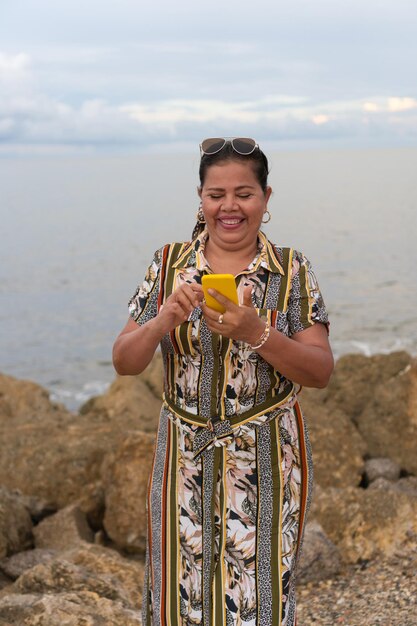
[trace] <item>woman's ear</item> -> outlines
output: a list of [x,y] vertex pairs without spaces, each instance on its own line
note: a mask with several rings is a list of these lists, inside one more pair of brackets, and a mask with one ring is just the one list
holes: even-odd
[[272,194],[272,188],[269,186],[268,185],[265,191],[265,195],[266,203],[268,202]]
[[197,191],[198,195],[200,198],[201,200],[202,194],[202,187],[197,187]]

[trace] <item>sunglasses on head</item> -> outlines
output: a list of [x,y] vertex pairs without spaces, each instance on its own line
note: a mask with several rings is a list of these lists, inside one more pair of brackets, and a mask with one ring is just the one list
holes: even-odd
[[239,137],[235,138],[207,138],[201,142],[200,147],[201,154],[212,155],[221,151],[227,143],[230,143],[234,151],[242,155],[250,155],[259,147],[255,140],[251,138],[244,138]]

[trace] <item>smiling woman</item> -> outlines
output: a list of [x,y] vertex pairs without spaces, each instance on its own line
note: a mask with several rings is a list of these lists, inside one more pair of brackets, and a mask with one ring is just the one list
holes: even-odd
[[[130,319],[114,344],[113,361],[119,375],[138,374],[147,366],[160,342],[165,366],[164,396],[148,494],[148,543],[143,606],[143,626],[203,624],[207,626],[295,626],[294,579],[312,487],[311,457],[306,426],[296,397],[300,386],[325,387],[334,366],[327,333],[328,318],[310,262],[299,252],[272,244],[259,228],[268,211],[271,188],[267,185],[268,161],[254,140],[240,139],[243,144],[227,139],[215,153],[206,154],[202,143],[198,219],[191,242],[168,244],[156,252],[145,278],[129,301]],[[202,276],[214,273],[234,274],[239,298],[239,305],[214,291],[210,292],[225,310],[221,315],[203,301]]]

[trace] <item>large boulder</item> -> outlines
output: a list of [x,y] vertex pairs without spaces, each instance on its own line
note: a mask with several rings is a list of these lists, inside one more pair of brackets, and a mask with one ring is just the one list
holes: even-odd
[[80,542],[75,548],[55,555],[36,555],[34,560],[39,563],[31,567],[31,559],[26,560],[27,569],[23,560],[19,565],[23,571],[15,583],[0,592],[0,626],[23,625],[29,626],[95,626],[101,624],[108,626],[137,626],[141,624],[140,611],[143,590],[144,570],[143,563],[125,558],[112,549]]
[[304,389],[300,397],[300,401],[303,413],[306,417],[312,448],[314,467],[314,481],[322,487],[339,487],[356,486],[360,484],[364,468],[364,457],[367,451],[366,443],[347,414],[336,407],[331,408],[324,402],[322,390]]
[[0,486],[0,559],[21,551],[31,547],[33,543],[32,528],[32,521],[29,512],[19,498],[19,494],[13,493]]
[[97,415],[102,419],[113,420],[120,420],[124,423],[131,424],[131,427],[146,432],[153,432],[157,429],[162,400],[163,369],[161,355],[157,353],[147,368],[140,376],[117,376],[105,394],[91,399],[80,408],[80,413],[91,417]]
[[98,594],[101,598],[105,598],[120,603],[127,608],[134,609],[140,609],[143,583],[143,563],[127,560],[113,550],[99,546],[85,544],[79,546],[75,549],[62,553],[42,564],[37,565],[23,573],[13,585],[12,593],[27,594],[52,594],[66,592],[90,592]]
[[146,546],[146,534],[147,522],[145,510],[148,483],[153,460],[155,439],[152,435],[141,432],[131,432],[115,452],[104,459],[102,471],[102,477],[105,494],[105,506],[104,527],[108,535],[118,547],[129,552],[144,553]]
[[342,559],[348,563],[354,563],[360,560],[367,560],[381,556],[389,557],[399,549],[409,535],[417,532],[417,498],[413,495],[395,490],[363,489],[349,487],[344,489],[331,488],[326,490],[316,488],[310,513],[310,519],[320,523],[328,537],[339,549]]
[[[369,401],[373,395],[375,387],[382,382],[384,383],[404,372],[412,363],[414,359],[406,352],[400,351],[385,355],[380,354],[369,357],[359,354],[348,354],[339,358],[329,384],[322,394],[323,402],[331,408],[338,408],[343,411],[356,423],[357,419],[368,405]],[[390,392],[395,395],[397,390],[391,387]]]
[[367,404],[356,418],[358,429],[366,441],[370,457],[388,457],[409,473],[417,475],[417,455],[416,451],[417,431],[417,362],[413,361],[402,369],[393,373],[390,377],[382,377],[375,386]]
[[341,411],[352,420],[361,436],[366,443],[368,457],[387,457],[398,463],[402,469],[413,474],[417,474],[417,456],[415,452],[415,444],[417,433],[417,361],[405,352],[395,352],[390,354],[367,357],[360,355],[345,355],[339,359],[329,385],[321,397],[327,408],[331,411],[335,409]]
[[19,488],[26,495],[35,496],[45,502],[50,510],[61,508],[81,498],[86,485],[98,482],[102,462],[105,455],[116,448],[123,439],[127,431],[145,428],[151,431],[156,429],[162,400],[152,390],[157,388],[158,372],[163,375],[157,360],[155,365],[150,367],[148,384],[144,373],[141,377],[118,377],[108,393],[84,407],[82,414],[73,414],[60,405],[50,402],[48,393],[38,385],[0,374],[0,438],[2,442],[2,453],[0,457],[0,483],[11,489]]
[[60,419],[62,413],[67,413],[63,405],[50,401],[49,396],[49,392],[41,386],[31,381],[17,379],[11,376],[0,374],[0,427],[5,427],[10,420],[10,426],[14,426],[18,422],[36,421],[43,421],[47,415],[50,419]]

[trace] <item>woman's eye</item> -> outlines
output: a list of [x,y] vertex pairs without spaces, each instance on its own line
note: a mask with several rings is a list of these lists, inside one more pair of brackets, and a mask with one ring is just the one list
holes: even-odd
[[239,194],[238,197],[241,198],[246,199],[244,198],[248,198],[252,195],[250,194]]
[[210,197],[212,199],[220,199],[222,196],[219,194],[210,194],[209,198]]

